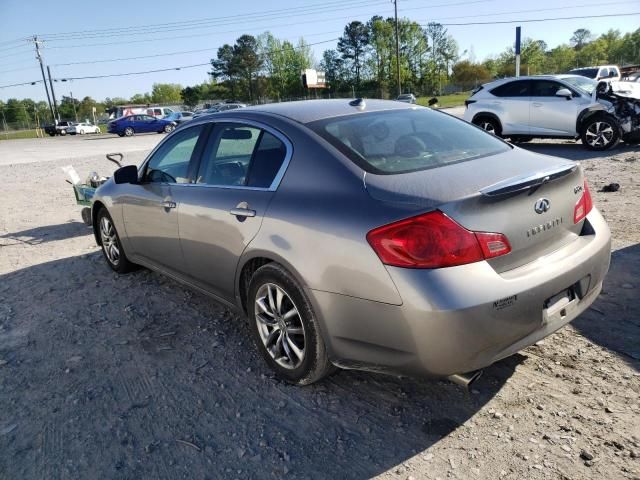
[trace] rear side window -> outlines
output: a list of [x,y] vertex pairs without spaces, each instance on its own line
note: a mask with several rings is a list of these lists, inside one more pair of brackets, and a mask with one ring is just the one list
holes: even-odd
[[324,138],[365,171],[377,174],[396,174],[435,168],[508,151],[510,147],[504,142],[474,126],[445,114],[427,109],[419,108],[365,113],[321,120],[307,124],[310,128]]
[[492,94],[499,97],[523,97],[530,96],[530,81],[526,80],[515,81],[506,83],[491,90]]
[[244,186],[260,188],[269,188],[281,167],[286,155],[286,148],[282,141],[270,133],[253,126],[246,126],[239,124],[224,124],[218,126],[214,131],[205,150],[197,175],[196,183],[220,186]]

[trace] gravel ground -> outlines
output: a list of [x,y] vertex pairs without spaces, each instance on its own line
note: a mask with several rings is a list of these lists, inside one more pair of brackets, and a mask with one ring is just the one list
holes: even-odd
[[[2,142],[0,154],[0,361],[0,479],[66,479],[87,478],[148,479],[269,478],[392,478],[409,479],[530,478],[595,479],[640,478],[640,227],[640,150],[625,145],[605,154],[594,154],[571,142],[532,142],[527,149],[580,161],[586,169],[595,201],[609,222],[614,238],[612,265],[601,297],[583,316],[539,344],[490,367],[470,393],[445,381],[429,381],[344,371],[308,388],[293,387],[274,379],[252,347],[246,321],[212,301],[146,269],[122,277],[110,272],[81,217],[60,167],[72,163],[83,176],[93,169],[106,174],[114,169],[101,155],[114,150],[127,151],[127,161],[137,164],[162,136],[114,137],[99,139],[71,138]],[[610,182],[620,183],[620,191],[611,194],[597,191]]]

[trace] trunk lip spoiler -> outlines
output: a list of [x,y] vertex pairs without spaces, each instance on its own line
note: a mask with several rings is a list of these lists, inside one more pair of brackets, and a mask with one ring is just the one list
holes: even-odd
[[531,189],[565,176],[575,171],[579,165],[562,165],[564,166],[554,168],[531,174],[526,174],[509,178],[486,187],[478,191],[484,196],[493,197],[517,193]]

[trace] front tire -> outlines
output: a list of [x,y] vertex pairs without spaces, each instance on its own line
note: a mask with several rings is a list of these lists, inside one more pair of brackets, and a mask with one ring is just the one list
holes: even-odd
[[494,119],[495,118],[482,116],[474,119],[473,123],[489,133],[490,133],[496,136],[501,136],[502,132],[500,123]]
[[134,135],[134,129],[131,127],[126,127],[124,130],[124,135],[128,137],[130,137]]
[[588,150],[601,151],[611,148],[617,144],[620,138],[620,131],[618,123],[616,119],[610,115],[594,115],[585,122],[582,127],[581,136],[582,143]]
[[306,385],[316,382],[331,373],[334,369],[329,360],[316,317],[304,292],[295,279],[281,265],[270,263],[258,269],[252,276],[247,297],[247,308],[251,332],[257,347],[266,362],[278,376],[288,382],[299,385]]
[[172,125],[168,125],[170,124],[166,125],[165,124],[164,131],[166,134],[170,133],[176,128]]
[[67,131],[63,129],[63,130],[60,131],[60,135],[63,136],[65,136],[67,133]]
[[124,251],[113,221],[106,208],[101,208],[98,213],[97,218],[97,225],[100,238],[103,256],[111,269],[120,274],[129,272],[135,269],[136,265],[129,261]]

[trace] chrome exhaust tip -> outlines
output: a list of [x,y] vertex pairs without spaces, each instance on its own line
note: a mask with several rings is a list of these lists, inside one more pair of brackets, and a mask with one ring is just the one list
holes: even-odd
[[479,379],[483,372],[482,370],[477,370],[471,372],[460,374],[456,374],[448,376],[447,379],[452,382],[465,387],[465,388],[470,389],[472,384]]

